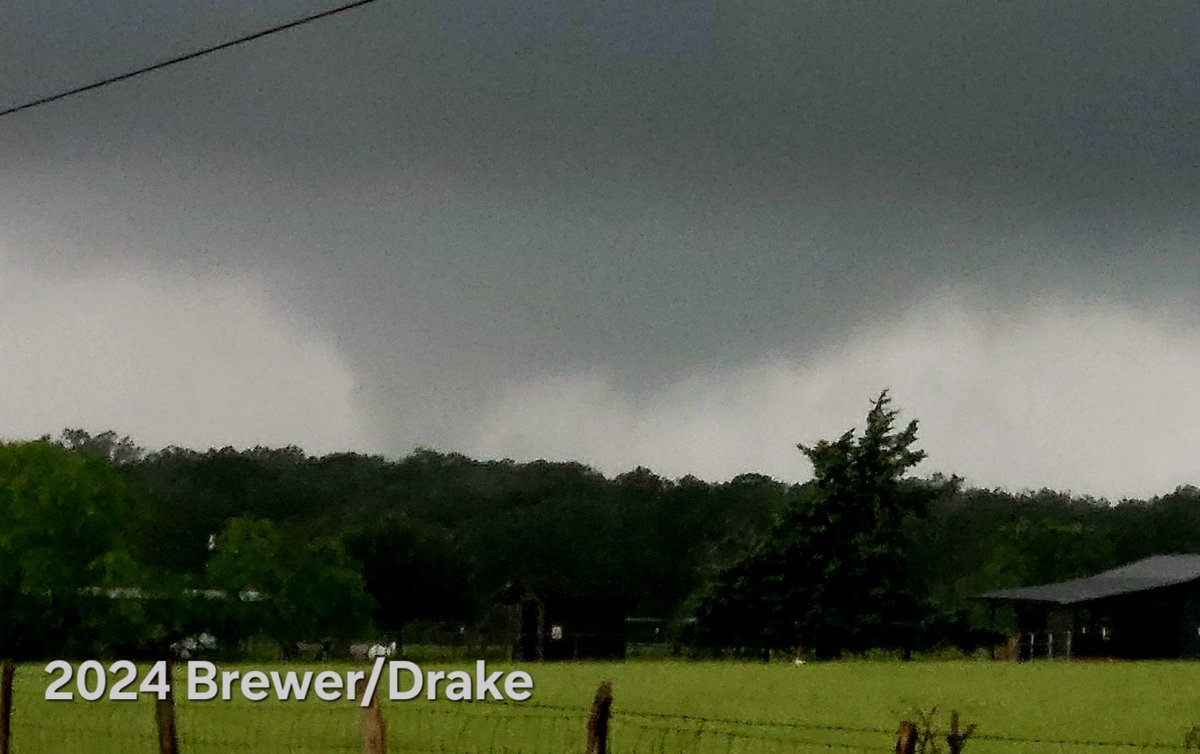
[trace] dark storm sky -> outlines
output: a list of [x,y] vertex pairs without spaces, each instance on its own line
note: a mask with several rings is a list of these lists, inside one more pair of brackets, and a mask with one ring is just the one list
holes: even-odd
[[[0,436],[25,438],[71,425],[116,429],[150,445],[299,444],[315,452],[352,448],[400,454],[419,444],[491,457],[580,459],[611,473],[644,463],[665,474],[722,478],[752,470],[802,480],[810,470],[794,447],[860,424],[870,396],[889,386],[905,415],[920,418],[929,471],[959,472],[975,484],[1065,488],[1109,496],[1146,495],[1198,480],[1200,338],[1200,6],[1188,3],[506,2],[387,0],[322,22],[0,120]],[[17,103],[330,7],[318,2],[9,1],[0,8],[0,106]]]

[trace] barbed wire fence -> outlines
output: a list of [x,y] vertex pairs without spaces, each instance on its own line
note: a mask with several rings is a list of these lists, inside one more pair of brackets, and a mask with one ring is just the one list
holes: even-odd
[[1178,741],[1134,741],[1006,735],[958,722],[958,715],[915,710],[896,725],[863,725],[797,721],[759,720],[628,710],[613,702],[612,685],[604,682],[589,703],[583,700],[578,706],[496,701],[449,704],[422,699],[382,705],[376,695],[365,708],[352,701],[193,701],[171,698],[153,701],[68,703],[45,701],[34,674],[15,673],[11,663],[0,663],[0,754],[36,754],[42,752],[88,752],[92,754],[216,754],[220,752],[323,754],[350,752],[409,754],[561,754],[574,751],[589,754],[854,754],[962,754],[1112,754],[1200,752],[1200,725],[1182,730]]

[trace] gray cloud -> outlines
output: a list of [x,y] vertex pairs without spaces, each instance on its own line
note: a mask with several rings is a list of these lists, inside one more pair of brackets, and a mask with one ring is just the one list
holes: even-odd
[[362,419],[357,410],[354,376],[337,348],[279,315],[252,281],[189,276],[184,278],[117,271],[76,280],[48,279],[23,270],[12,258],[0,255],[4,276],[0,291],[0,382],[6,386],[0,398],[4,437],[33,437],[68,426],[117,427],[154,446],[176,444],[206,447],[236,441],[240,444],[303,445],[317,452],[330,452],[361,442]]
[[[970,354],[1001,394],[1028,395],[1037,354],[1049,362],[1045,385],[1061,389],[1079,370],[1051,365],[1063,343],[1102,341],[1053,328],[1054,307],[1090,312],[1073,326],[1111,328],[1144,364],[1146,384],[1167,398],[1178,374],[1197,376],[1189,333],[1200,283],[1196,254],[1200,102],[1199,12],[1194,4],[879,4],[750,2],[734,6],[616,1],[590,5],[459,1],[386,3],[196,62],[0,121],[0,225],[8,266],[29,270],[37,281],[123,295],[113,276],[148,287],[171,279],[169,299],[211,296],[215,280],[252,284],[262,333],[281,325],[353,376],[353,408],[333,401],[339,429],[305,441],[402,452],[419,443],[501,454],[573,455],[609,466],[638,462],[718,477],[755,461],[783,475],[797,437],[782,437],[773,451],[746,441],[752,422],[788,414],[787,388],[822,397],[829,432],[857,419],[861,401],[886,383],[922,418],[943,411],[925,395],[944,378],[934,367],[855,370],[871,379],[849,381],[846,365],[900,342],[888,327],[909,321],[903,343],[942,344],[922,352],[937,365],[949,354]],[[0,100],[15,101],[316,10],[315,2],[209,3],[203,9],[126,0],[111,4],[13,2],[0,9]],[[1070,451],[1058,468],[991,453],[991,463],[950,453],[983,481],[1023,486],[1057,483],[1100,492],[1171,486],[1181,472],[1132,457],[1100,468]],[[1059,438],[1076,413],[1036,411],[1016,400],[996,404],[1019,438]],[[580,418],[604,429],[573,433],[520,418],[564,411],[562,395],[578,395]],[[952,290],[975,330],[951,333],[926,308]],[[222,434],[195,413],[175,415],[178,441]],[[1172,421],[1152,411],[1109,425],[1136,436]],[[228,329],[227,312],[192,307],[198,328]],[[20,356],[33,372],[65,346],[46,343]],[[991,326],[1012,353],[963,345]],[[847,388],[839,400],[810,386],[825,373]],[[1087,396],[1099,411],[1114,399],[1113,377]],[[662,425],[654,432],[631,444],[629,422]],[[91,421],[144,426],[114,409]],[[782,375],[775,393],[754,381],[761,370]],[[954,419],[949,451],[975,430]],[[228,442],[251,437],[246,424],[229,424]],[[67,422],[48,409],[38,433]],[[726,417],[727,432],[688,413]],[[1119,468],[1134,487],[1104,475]],[[755,453],[715,453],[732,445]]]
[[463,442],[482,455],[528,459],[564,454],[590,458],[613,474],[653,457],[661,471],[676,476],[702,470],[719,479],[751,470],[798,482],[811,471],[794,444],[833,437],[861,422],[870,398],[882,386],[890,386],[904,417],[921,421],[921,445],[931,454],[921,470],[960,474],[976,486],[1053,487],[1101,496],[1144,496],[1194,480],[1193,446],[1200,409],[1184,398],[1200,370],[1200,340],[1194,316],[1182,332],[1178,313],[1140,314],[1080,300],[1028,307],[999,318],[980,304],[978,292],[947,292],[922,302],[899,317],[825,346],[804,361],[775,356],[731,368],[698,371],[640,397],[632,397],[604,373],[588,372],[527,379],[510,386]]

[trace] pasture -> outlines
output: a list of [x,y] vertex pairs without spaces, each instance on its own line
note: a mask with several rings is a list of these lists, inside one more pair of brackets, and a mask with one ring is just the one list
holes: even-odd
[[[532,699],[522,703],[426,701],[383,702],[390,752],[581,752],[591,695],[602,678],[614,682],[610,751],[734,754],[821,751],[891,752],[898,720],[937,707],[936,724],[944,729],[951,709],[979,727],[966,752],[1183,751],[1188,729],[1200,723],[1200,665],[1184,662],[1093,663],[1075,662],[996,663],[983,661],[849,661],[803,665],[720,662],[633,661],[624,663],[521,664],[536,681]],[[181,752],[360,752],[359,709],[349,702],[187,701],[177,680],[177,713]],[[42,699],[48,678],[40,665],[19,666],[14,693],[13,748],[15,752],[88,752],[122,754],[156,751],[152,702],[49,702]]]

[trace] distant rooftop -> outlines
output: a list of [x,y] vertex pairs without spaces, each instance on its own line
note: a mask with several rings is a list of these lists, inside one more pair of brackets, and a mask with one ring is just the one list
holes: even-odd
[[981,599],[1012,602],[1039,602],[1069,605],[1183,584],[1200,580],[1200,554],[1172,554],[1154,556],[1088,577],[1042,585],[998,590],[979,595]]

